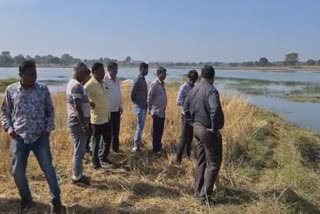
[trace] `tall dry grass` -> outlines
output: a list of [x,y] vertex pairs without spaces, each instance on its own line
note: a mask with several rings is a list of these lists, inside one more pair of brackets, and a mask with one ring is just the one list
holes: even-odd
[[[184,158],[182,168],[173,167],[174,156],[171,151],[174,145],[179,142],[180,130],[180,110],[175,103],[177,87],[168,87],[168,105],[165,129],[163,140],[165,151],[160,157],[156,157],[151,154],[151,118],[148,116],[143,138],[145,147],[143,153],[134,155],[130,153],[136,125],[136,121],[130,100],[128,87],[123,87],[124,114],[122,115],[120,141],[124,154],[118,155],[111,153],[111,159],[117,162],[115,169],[97,171],[93,170],[88,160],[85,161],[85,173],[93,178],[92,186],[86,188],[74,186],[70,183],[73,147],[66,125],[66,99],[63,93],[54,95],[53,99],[56,111],[56,129],[51,136],[51,146],[59,180],[61,186],[63,202],[67,205],[69,213],[293,213],[317,213],[320,205],[318,162],[309,160],[310,150],[304,150],[306,144],[316,147],[320,142],[318,137],[312,132],[300,129],[288,124],[278,116],[255,107],[238,97],[228,98],[222,95],[222,102],[226,120],[226,125],[222,132],[224,143],[224,159],[218,183],[218,188],[215,193],[215,206],[211,207],[200,206],[193,195],[194,160],[189,161]],[[1,129],[0,160],[0,212],[17,213],[18,195],[11,173],[10,140],[6,133]],[[28,175],[33,195],[38,204],[31,212],[38,213],[50,213],[50,193],[44,177],[34,157],[29,158]]]

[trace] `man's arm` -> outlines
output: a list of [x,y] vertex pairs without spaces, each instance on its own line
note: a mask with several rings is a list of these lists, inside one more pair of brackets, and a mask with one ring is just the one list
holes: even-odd
[[1,107],[1,120],[3,128],[10,134],[14,132],[15,132],[12,121],[12,116],[13,104],[11,98],[10,93],[7,88],[7,90],[5,92],[3,100]]
[[72,88],[71,93],[73,99],[74,107],[74,108],[76,112],[78,119],[80,123],[83,128],[88,125],[87,122],[84,117],[82,106],[82,101],[84,94],[84,92],[81,86],[80,85],[76,85]]
[[177,105],[179,106],[183,106],[185,100],[187,95],[186,94],[183,86],[180,86],[177,97]]
[[50,133],[55,129],[55,125],[54,122],[55,116],[54,107],[52,102],[51,95],[48,88],[46,86],[46,91],[45,106],[45,110],[47,118],[47,126],[45,131],[48,133]]
[[187,121],[190,126],[193,126],[193,124],[190,108],[190,98],[191,97],[187,96],[183,105],[183,111]]
[[149,95],[148,93],[148,98],[147,102],[149,111],[151,114],[151,109],[153,104],[153,100],[156,93],[156,88],[154,83],[151,83],[150,86]]
[[132,102],[135,102],[136,98],[136,93],[139,83],[139,79],[135,79],[137,80],[134,80],[132,89],[131,94],[131,98]]
[[[218,91],[216,89],[212,89],[209,91],[208,98],[210,113],[210,117],[211,123],[212,131],[213,133],[215,129],[219,129],[223,128],[224,124],[224,118],[221,105]],[[218,120],[222,118],[222,121]]]

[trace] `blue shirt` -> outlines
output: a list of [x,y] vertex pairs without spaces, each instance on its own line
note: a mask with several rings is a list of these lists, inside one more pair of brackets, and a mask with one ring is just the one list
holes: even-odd
[[4,128],[10,133],[14,131],[16,132],[16,134],[23,138],[25,144],[30,144],[36,142],[43,132],[47,132],[49,133],[55,128],[54,121],[54,108],[52,102],[50,93],[46,85],[41,83],[36,82],[33,87],[27,89],[23,88],[19,81],[10,85],[6,89],[3,101],[1,108],[1,121]]

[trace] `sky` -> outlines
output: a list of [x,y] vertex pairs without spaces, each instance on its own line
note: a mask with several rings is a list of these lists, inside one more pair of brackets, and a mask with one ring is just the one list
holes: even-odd
[[155,61],[167,61],[202,62],[213,61],[234,62],[258,60],[262,56],[267,57],[270,61],[283,60],[286,53],[293,52],[298,52],[301,60],[314,59],[320,59],[320,0],[190,0],[56,0],[0,0],[0,51],[9,50],[12,55],[20,54],[29,55],[46,55],[50,54],[60,56],[65,53],[84,59],[107,57],[122,60],[129,55],[133,60]]

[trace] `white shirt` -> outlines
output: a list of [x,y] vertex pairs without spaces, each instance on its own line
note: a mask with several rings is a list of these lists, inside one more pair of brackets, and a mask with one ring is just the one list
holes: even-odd
[[110,107],[110,112],[118,112],[120,108],[121,106],[122,108],[121,92],[121,88],[119,79],[116,76],[114,81],[109,74],[108,72],[105,76],[104,81],[106,89],[107,89],[109,101]]

